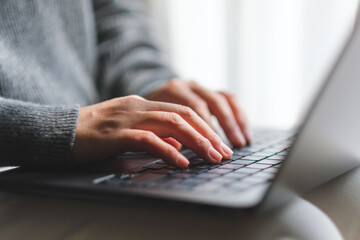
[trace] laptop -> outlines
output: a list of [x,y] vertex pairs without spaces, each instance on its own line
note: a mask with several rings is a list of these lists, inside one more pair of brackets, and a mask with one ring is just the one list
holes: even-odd
[[360,98],[360,19],[358,15],[353,29],[344,48],[330,71],[323,87],[311,107],[300,129],[288,131],[269,130],[267,129],[255,131],[253,144],[244,148],[234,149],[234,154],[232,158],[215,165],[209,164],[188,149],[183,150],[183,154],[190,160],[190,166],[185,169],[178,169],[159,159],[143,154],[128,153],[99,162],[72,169],[54,170],[48,169],[14,168],[0,173],[0,190],[5,191],[20,192],[121,202],[125,201],[154,203],[159,202],[190,204],[236,210],[260,208],[272,208],[290,201],[295,197],[340,175],[359,165],[360,161],[360,112],[358,105]]

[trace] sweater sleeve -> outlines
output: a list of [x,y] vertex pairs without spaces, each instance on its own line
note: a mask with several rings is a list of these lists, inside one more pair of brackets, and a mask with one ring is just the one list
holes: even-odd
[[77,105],[63,106],[54,106],[33,104],[15,100],[11,100],[0,97],[0,164],[3,166],[38,166],[61,167],[67,167],[72,165],[72,152],[79,109]]
[[98,41],[98,68],[97,86],[101,95],[105,98],[110,98],[122,95],[136,94],[144,96],[166,81],[177,76],[167,63],[168,61],[156,42],[150,19],[146,14],[143,6],[139,0],[93,0],[96,21]]

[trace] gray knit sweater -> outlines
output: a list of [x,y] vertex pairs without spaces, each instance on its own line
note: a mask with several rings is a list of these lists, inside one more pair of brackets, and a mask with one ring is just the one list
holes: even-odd
[[145,95],[165,81],[176,76],[167,65],[163,55],[155,43],[149,21],[140,2],[134,0],[0,0],[0,165],[45,166],[71,166],[73,162],[72,153],[79,109],[80,107],[115,97],[131,94]]

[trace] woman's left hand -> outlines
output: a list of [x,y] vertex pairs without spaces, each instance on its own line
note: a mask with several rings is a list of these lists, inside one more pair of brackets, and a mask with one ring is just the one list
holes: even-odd
[[187,81],[176,79],[174,79],[169,81],[148,95],[146,98],[153,101],[159,101],[179,104],[187,106],[191,108],[207,123],[211,126],[211,115],[215,115],[228,138],[234,147],[242,147],[251,142],[251,140],[244,114],[234,96],[225,92],[213,92],[205,89],[193,81]]

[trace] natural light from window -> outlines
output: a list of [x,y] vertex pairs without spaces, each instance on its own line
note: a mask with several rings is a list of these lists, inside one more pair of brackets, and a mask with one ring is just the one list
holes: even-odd
[[284,128],[296,125],[305,108],[321,83],[340,50],[352,25],[357,4],[357,0],[319,0],[315,1],[305,0],[276,0],[272,1],[260,0],[148,0],[150,11],[154,18],[164,46],[167,51],[174,66],[181,76],[197,80],[203,85],[211,89],[225,89],[237,95],[248,115],[253,126],[268,126]]

